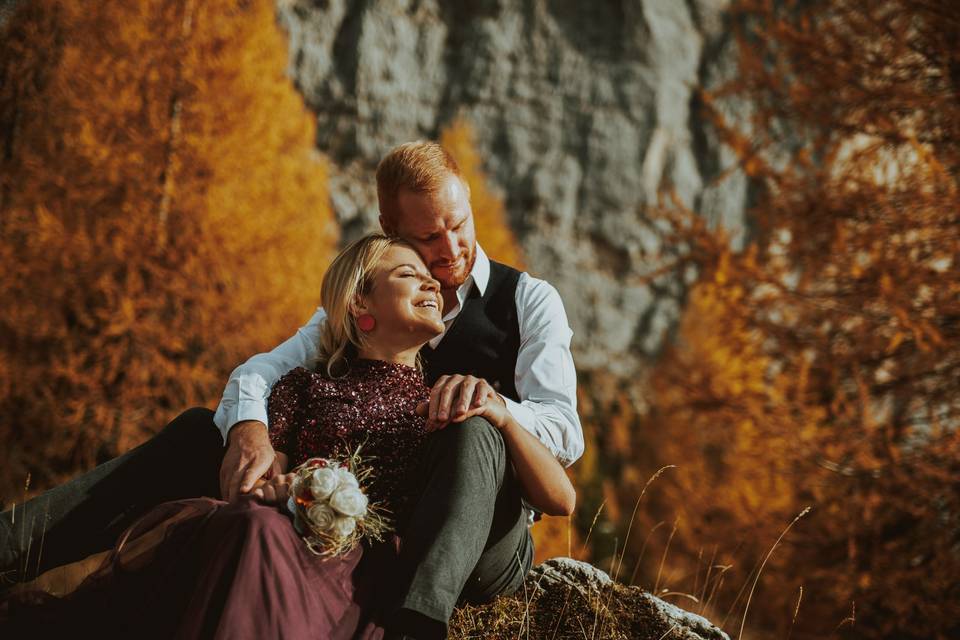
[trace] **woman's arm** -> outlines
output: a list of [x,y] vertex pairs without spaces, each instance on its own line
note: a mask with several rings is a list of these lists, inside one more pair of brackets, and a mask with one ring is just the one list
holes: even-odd
[[505,424],[499,427],[525,497],[528,503],[548,515],[559,516],[567,516],[573,513],[576,502],[575,490],[563,467],[544,444],[519,424],[506,409],[504,404]]

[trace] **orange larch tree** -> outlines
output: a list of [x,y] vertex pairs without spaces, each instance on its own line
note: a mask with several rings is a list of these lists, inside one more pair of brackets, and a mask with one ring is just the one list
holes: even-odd
[[327,197],[324,165],[314,152],[314,123],[285,73],[287,49],[269,0],[166,1],[83,3],[39,0],[19,6],[5,27],[0,48],[0,300],[0,467],[0,496],[18,500],[28,473],[39,490],[132,446],[189,405],[214,403],[231,368],[251,353],[273,345],[307,318],[318,301],[321,272],[332,254],[337,236]]
[[[669,577],[670,588],[710,600],[713,619],[739,630],[756,571],[779,534],[805,506],[812,507],[777,547],[760,577],[745,626],[797,638],[847,634],[852,637],[947,638],[958,633],[960,593],[960,491],[960,273],[955,264],[960,251],[960,48],[960,16],[947,0],[837,0],[833,2],[740,2],[740,73],[735,83],[704,96],[708,111],[762,191],[752,212],[758,226],[755,239],[743,252],[731,252],[723,238],[695,222],[678,225],[676,240],[687,242],[701,271],[675,346],[654,375],[655,401],[641,446],[657,452],[656,464],[677,463],[676,473],[665,476],[646,525],[679,513],[682,520],[663,568],[651,563],[644,572]],[[728,93],[749,97],[756,108],[749,135],[725,122],[711,106]]]

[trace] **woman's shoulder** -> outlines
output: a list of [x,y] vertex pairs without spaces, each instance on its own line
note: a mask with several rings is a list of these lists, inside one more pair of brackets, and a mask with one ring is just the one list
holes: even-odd
[[279,388],[294,389],[308,389],[314,393],[327,391],[331,392],[335,390],[336,386],[335,382],[318,371],[301,366],[293,369],[282,376],[275,385],[275,389]]
[[276,384],[281,385],[295,383],[299,383],[311,380],[316,372],[310,370],[302,366],[292,369],[282,376],[279,379]]
[[313,398],[334,398],[342,396],[352,398],[366,389],[377,388],[380,393],[387,394],[401,391],[418,396],[428,393],[422,372],[413,367],[376,360],[355,359],[349,362],[340,375],[329,376],[326,371],[297,367],[282,376],[273,389],[273,393],[284,393],[305,394]]

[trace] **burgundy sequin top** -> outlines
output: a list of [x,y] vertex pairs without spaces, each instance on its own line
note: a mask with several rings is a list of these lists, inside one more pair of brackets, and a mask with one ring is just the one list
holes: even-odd
[[417,404],[430,398],[422,373],[412,367],[378,360],[352,359],[346,376],[331,379],[318,372],[299,367],[286,374],[273,387],[268,402],[269,434],[273,448],[290,456],[290,470],[311,457],[346,457],[362,445],[362,464],[371,464],[374,470],[368,496],[372,502],[380,502],[396,516],[400,515],[408,494],[407,479],[408,471],[416,461],[424,435],[424,419],[413,413]]

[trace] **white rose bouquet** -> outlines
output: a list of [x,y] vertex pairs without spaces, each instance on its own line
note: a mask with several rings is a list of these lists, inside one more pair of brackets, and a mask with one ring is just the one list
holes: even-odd
[[372,471],[368,468],[360,470],[360,456],[356,452],[346,460],[311,458],[293,470],[294,476],[287,505],[294,518],[294,526],[314,554],[329,557],[340,555],[350,550],[362,539],[380,540],[389,527],[384,508],[379,505],[369,503],[365,490]]

